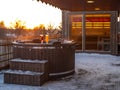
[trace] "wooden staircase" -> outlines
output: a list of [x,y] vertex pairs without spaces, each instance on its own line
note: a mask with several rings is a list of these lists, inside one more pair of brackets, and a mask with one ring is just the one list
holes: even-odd
[[39,86],[43,85],[47,80],[48,82],[49,77],[48,62],[47,60],[24,60],[18,59],[14,59],[10,61],[10,70],[6,71],[4,74],[4,81],[5,83],[16,84],[28,85]]

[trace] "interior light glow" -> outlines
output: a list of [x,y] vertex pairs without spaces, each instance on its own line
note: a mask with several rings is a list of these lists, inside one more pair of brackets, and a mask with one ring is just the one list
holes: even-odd
[[94,1],[92,0],[88,0],[87,3],[94,3]]
[[118,17],[118,22],[120,22],[120,17]]
[[100,10],[100,8],[95,8],[95,10]]

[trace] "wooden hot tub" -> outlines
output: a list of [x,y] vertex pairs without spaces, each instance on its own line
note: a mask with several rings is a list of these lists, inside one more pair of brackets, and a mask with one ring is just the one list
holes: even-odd
[[49,76],[52,77],[56,77],[69,75],[74,73],[75,65],[75,50],[74,43],[70,43],[54,44],[50,44],[32,43],[20,42],[17,42],[13,43],[13,52],[14,50],[13,58],[17,58],[32,60],[48,60],[49,66]]

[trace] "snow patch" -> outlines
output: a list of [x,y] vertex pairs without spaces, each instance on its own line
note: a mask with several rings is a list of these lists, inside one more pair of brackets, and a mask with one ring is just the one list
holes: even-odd
[[75,56],[75,74],[65,77],[56,80],[50,81],[49,81],[42,86],[41,87],[35,86],[20,85],[10,84],[4,84],[3,79],[3,71],[1,71],[0,76],[0,90],[120,90],[120,67],[112,64],[119,64],[120,62],[120,58],[119,56],[115,56],[107,54],[96,54],[90,53],[92,54],[84,53],[76,53]]

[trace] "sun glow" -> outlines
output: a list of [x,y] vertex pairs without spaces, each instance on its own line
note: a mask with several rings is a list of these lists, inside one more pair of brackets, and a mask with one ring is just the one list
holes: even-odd
[[38,24],[43,24],[47,27],[50,23],[56,27],[61,23],[61,10],[57,8],[55,8],[47,4],[47,6],[45,3],[37,2],[37,0],[0,0],[0,21],[4,21],[5,25],[8,27],[10,27],[10,23],[13,22],[15,22],[16,19],[20,20],[25,22],[27,28],[35,28],[33,27],[40,25]]

